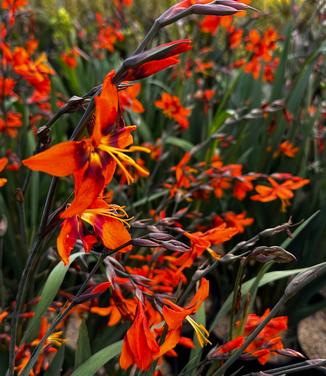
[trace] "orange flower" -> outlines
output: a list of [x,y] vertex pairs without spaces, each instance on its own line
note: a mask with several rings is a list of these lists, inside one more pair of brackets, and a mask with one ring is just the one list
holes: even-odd
[[40,54],[38,58],[34,61],[31,60],[28,53],[24,48],[20,47],[16,47],[12,54],[12,63],[14,72],[19,75],[23,77],[28,83],[34,87],[35,91],[33,96],[37,95],[44,100],[47,99],[51,89],[51,84],[49,76],[54,74],[53,69],[49,66],[47,62],[47,58],[45,53]]
[[162,346],[160,354],[163,355],[162,352],[170,348],[174,347],[180,337],[181,328],[184,320],[187,320],[189,324],[193,327],[199,343],[201,347],[211,342],[206,338],[209,334],[203,325],[199,324],[190,316],[197,312],[201,305],[207,298],[209,294],[209,282],[204,278],[201,279],[200,286],[191,301],[183,308],[166,299],[164,302],[166,304],[163,306],[162,313],[163,317],[168,327],[169,332],[167,336],[167,339]]
[[226,212],[223,216],[225,221],[229,227],[232,227],[237,229],[239,234],[240,233],[244,233],[245,229],[245,227],[249,226],[254,222],[254,218],[247,218],[246,216],[246,212],[243,212],[239,214],[235,214],[235,213],[228,211],[230,212]]
[[2,9],[9,9],[13,8],[17,9],[21,7],[25,6],[29,3],[28,2],[27,0],[3,0],[1,5]]
[[141,83],[137,83],[130,86],[128,86],[124,89],[119,91],[119,103],[122,111],[129,109],[133,112],[136,113],[140,113],[144,112],[144,108],[142,104],[137,98],[139,94],[141,89]]
[[263,63],[266,63],[264,70],[264,79],[267,81],[271,81],[273,78],[273,73],[277,67],[279,62],[277,58],[273,59],[273,52],[276,48],[276,43],[279,39],[279,36],[275,30],[269,27],[262,36],[257,30],[253,29],[250,31],[248,37],[247,36],[246,50],[251,52],[252,54],[251,60],[245,64],[244,69],[245,73],[251,73],[255,79],[258,79],[260,74]]
[[197,257],[201,255],[207,249],[211,255],[215,258],[219,258],[211,248],[214,245],[220,244],[225,242],[229,240],[238,233],[238,229],[234,227],[229,227],[224,223],[203,233],[201,232],[192,233],[192,234],[186,232],[184,235],[188,237],[191,241],[192,246],[192,250],[196,255]]
[[126,369],[135,364],[142,370],[148,370],[150,366],[158,354],[159,354],[160,348],[156,341],[154,332],[150,328],[143,305],[139,300],[135,319],[132,325],[128,330],[125,336],[120,357],[120,364],[121,368]]
[[[102,200],[98,199],[92,206],[79,215],[73,216],[64,220],[61,226],[61,230],[57,239],[57,244],[58,252],[65,265],[69,262],[69,256],[74,247],[77,240],[81,239],[86,252],[90,251],[93,245],[97,242],[97,238],[101,239],[102,243],[107,249],[112,250],[117,248],[131,241],[131,237],[124,225],[128,225],[128,216],[124,209],[116,205],[108,204]],[[83,222],[91,226],[96,236],[83,234]],[[132,246],[127,246],[119,251],[125,252],[130,250]]]
[[126,69],[123,74],[122,80],[129,81],[133,81],[147,77],[176,64],[179,62],[178,55],[191,49],[192,47],[191,40],[187,39],[182,39],[163,44],[133,56],[131,62],[127,59],[125,63],[126,65]]
[[220,24],[221,18],[213,15],[209,15],[204,17],[200,24],[200,29],[202,32],[209,33],[214,36],[217,31],[218,27]]
[[180,266],[179,272],[186,268],[191,267],[191,266],[196,258],[201,256],[206,249],[214,259],[219,260],[220,256],[211,248],[214,245],[218,245],[223,243],[231,239],[234,235],[238,233],[237,229],[233,227],[227,227],[226,223],[222,223],[222,224],[205,232],[206,233],[200,232],[192,233],[184,232],[184,235],[190,239],[191,243],[191,252],[187,252],[173,261],[174,264]]
[[0,99],[2,99],[7,96],[16,96],[16,95],[13,90],[13,89],[15,85],[15,81],[11,78],[6,78],[0,77]]
[[252,181],[256,179],[258,175],[247,175],[245,176],[241,176],[237,177],[237,179],[233,189],[233,196],[237,199],[241,201],[245,199],[247,195],[247,193],[253,190],[254,188]]
[[[257,358],[260,363],[264,365],[268,360],[270,356],[274,354],[275,350],[279,350],[283,348],[282,338],[278,335],[287,329],[287,324],[288,320],[287,316],[278,316],[269,321],[269,322],[259,334],[253,342],[246,348],[245,352],[250,353]],[[262,322],[271,310],[267,309],[264,314],[260,317],[254,314],[249,315],[245,326],[245,330],[244,334],[247,336]]]
[[120,290],[118,289],[113,289],[112,296],[109,301],[109,307],[92,307],[91,310],[92,313],[105,317],[106,316],[110,316],[109,320],[107,324],[109,326],[113,326],[119,323],[122,319],[126,319],[130,320],[135,316],[137,308],[137,301],[133,298],[128,299],[124,298]]
[[77,48],[75,48],[68,50],[68,51],[61,54],[61,58],[67,67],[72,68],[72,69],[76,68],[78,63],[77,58],[80,54]]
[[176,166],[172,167],[172,171],[176,171],[175,172],[176,181],[174,185],[169,184],[165,184],[165,188],[166,186],[170,191],[170,196],[171,198],[175,196],[181,189],[189,189],[191,185],[192,182],[195,182],[195,178],[193,174],[196,170],[193,168],[187,165],[190,160],[191,156],[190,152],[186,152],[183,157],[180,161]]
[[188,128],[189,124],[188,118],[190,114],[191,110],[182,106],[178,97],[165,92],[162,94],[161,99],[155,102],[155,106],[163,110],[164,115],[169,118],[173,119],[180,125],[182,129]]
[[23,164],[33,170],[41,171],[56,176],[66,176],[74,174],[75,182],[75,198],[70,207],[61,216],[65,218],[79,214],[92,205],[104,188],[112,179],[116,166],[120,167],[126,177],[128,183],[132,183],[135,177],[126,169],[125,165],[131,166],[145,177],[149,174],[147,170],[139,165],[130,157],[126,153],[141,151],[149,152],[146,148],[131,145],[130,149],[125,149],[133,143],[131,132],[135,130],[135,126],[124,126],[121,116],[118,112],[118,95],[116,87],[112,83],[113,71],[106,76],[101,95],[96,98],[96,109],[95,124],[91,137],[80,141],[69,141],[58,144],[43,152],[24,160]]
[[22,115],[19,113],[9,112],[6,114],[6,118],[0,118],[0,132],[7,134],[9,137],[13,138],[17,136],[17,128],[21,127],[22,125]]
[[5,318],[9,315],[9,312],[7,311],[4,311],[0,312],[0,324],[2,323]]
[[255,188],[258,193],[257,195],[251,196],[251,199],[255,201],[265,202],[269,202],[275,200],[279,198],[282,203],[282,211],[285,211],[290,204],[290,200],[294,195],[292,191],[300,188],[305,185],[309,183],[309,179],[303,179],[298,182],[295,182],[291,180],[288,180],[281,184],[277,183],[273,178],[269,177],[268,180],[272,187],[269,187],[265,185],[257,185]]
[[244,337],[242,336],[240,336],[228,342],[221,346],[220,346],[210,354],[210,356],[211,358],[220,357],[221,355],[229,353],[234,350],[239,348],[243,345],[244,341]]
[[117,10],[121,10],[124,6],[127,7],[131,7],[133,3],[133,0],[114,0],[114,5],[119,9]]
[[120,31],[113,27],[109,25],[110,26],[102,27],[100,30],[98,36],[98,43],[95,44],[96,47],[102,49],[107,49],[110,53],[114,52],[115,48],[115,44],[119,41],[125,40],[123,35]]
[[[269,322],[250,345],[243,351],[249,355],[244,357],[244,359],[256,358],[263,366],[268,361],[271,356],[277,354],[277,350],[281,350],[283,346],[282,338],[278,335],[287,329],[287,324],[288,318],[285,316],[278,316],[269,321]],[[270,310],[266,310],[264,314],[260,317],[255,314],[249,314],[246,323],[244,330],[244,335],[239,336],[223,345],[219,347],[210,354],[210,358],[224,358],[224,356],[230,355],[230,352],[241,347],[243,344],[247,336],[249,336],[264,319],[269,314]],[[241,326],[239,321],[236,324],[237,327]]]
[[276,157],[281,153],[290,158],[294,158],[297,153],[298,153],[299,149],[299,148],[294,146],[293,144],[288,141],[283,141],[279,146],[279,150],[274,153],[274,157]]

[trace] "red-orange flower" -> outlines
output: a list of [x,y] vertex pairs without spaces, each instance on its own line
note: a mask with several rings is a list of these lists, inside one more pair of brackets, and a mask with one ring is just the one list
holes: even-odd
[[269,202],[275,200],[279,198],[282,203],[282,211],[285,211],[290,204],[290,200],[294,195],[292,191],[300,188],[305,185],[309,183],[309,179],[303,179],[299,182],[295,182],[291,180],[288,180],[281,184],[277,183],[273,178],[269,177],[268,180],[271,185],[271,187],[264,185],[257,185],[255,188],[258,193],[257,195],[251,196],[252,200],[263,202]]
[[182,129],[188,128],[189,122],[188,118],[190,114],[191,110],[182,106],[179,98],[170,94],[166,92],[162,94],[161,99],[155,102],[155,106],[163,110],[164,115],[176,121],[180,125]]
[[66,66],[73,69],[76,68],[78,63],[77,58],[80,54],[78,49],[76,48],[74,48],[62,53],[61,57]]
[[[125,226],[128,222],[128,216],[124,209],[117,205],[109,204],[99,199],[90,207],[80,214],[65,219],[62,223],[61,230],[57,239],[57,244],[58,252],[65,265],[69,262],[69,257],[78,239],[82,240],[83,246],[86,252],[89,252],[94,244],[100,239],[104,246],[108,249],[112,250],[122,246],[131,241],[131,237]],[[82,222],[91,226],[95,235],[83,235],[86,229]],[[132,247],[127,245],[119,251],[125,252],[130,250]]]
[[148,50],[132,57],[131,60],[125,60],[126,68],[123,74],[122,79],[126,81],[133,81],[147,77],[176,64],[179,62],[178,55],[191,49],[192,47],[190,39],[184,39],[182,40],[178,40],[163,44]]
[[122,351],[120,357],[120,364],[121,368],[126,369],[135,364],[142,370],[148,370],[150,366],[158,354],[159,354],[160,348],[156,341],[154,332],[150,328],[143,305],[139,300],[135,319],[132,325],[128,330],[123,343]]
[[298,152],[299,150],[299,148],[294,146],[292,143],[286,140],[279,145],[278,152],[277,150],[274,154],[274,157],[277,157],[280,153],[290,158],[294,158]]
[[[209,334],[203,325],[199,324],[190,316],[196,313],[202,304],[207,298],[209,293],[209,282],[204,278],[201,279],[200,286],[196,293],[188,304],[183,308],[168,300],[167,299],[164,301],[165,305],[163,306],[162,313],[164,319],[168,327],[169,331],[167,339],[165,343],[162,347],[166,350],[172,345],[177,343],[184,320],[187,320],[190,325],[194,328],[199,343],[202,347],[206,344],[211,342],[207,338]],[[161,351],[162,354],[162,348]]]
[[144,176],[148,175],[148,171],[139,165],[130,157],[126,153],[138,151],[149,151],[145,148],[132,145],[129,149],[125,149],[133,143],[131,132],[135,130],[136,126],[123,126],[121,116],[118,112],[118,95],[116,87],[112,83],[113,71],[106,76],[101,95],[96,98],[96,108],[95,125],[90,138],[79,141],[69,141],[58,144],[45,151],[23,161],[24,165],[34,170],[42,171],[55,176],[65,176],[74,174],[75,182],[75,198],[71,205],[61,216],[66,218],[80,213],[92,205],[107,184],[111,181],[117,164],[126,176],[128,184],[134,180],[133,174],[124,167],[127,165],[132,167]]
[[137,98],[139,94],[141,89],[141,83],[137,83],[132,85],[128,86],[124,89],[119,91],[119,103],[122,111],[128,109],[135,113],[140,113],[144,112],[144,108],[142,104]]
[[237,229],[238,233],[242,233],[245,231],[245,227],[249,226],[255,221],[253,220],[255,219],[246,217],[246,212],[243,212],[239,214],[236,214],[230,211],[223,214],[223,219],[219,216],[214,218],[214,223],[215,225],[219,225],[223,223],[225,221],[229,227],[233,227]]
[[17,128],[20,128],[22,125],[22,116],[20,113],[8,112],[6,115],[6,117],[0,118],[0,133],[4,133],[8,135],[9,137],[13,138],[17,136]]
[[7,77],[7,78],[0,77],[0,99],[2,99],[7,96],[14,96],[16,95],[13,90],[13,89],[15,85],[15,81],[11,78]]
[[[288,318],[285,316],[281,316],[271,319],[269,322],[248,347],[244,351],[248,356],[248,358],[255,358],[263,365],[268,361],[271,356],[275,355],[277,350],[283,349],[283,343],[280,334],[286,330]],[[239,336],[219,347],[210,354],[210,358],[222,358],[229,355],[232,351],[241,347],[246,339],[266,317],[270,311],[268,308],[261,317],[255,314],[249,314],[244,329],[243,335]],[[240,321],[235,324],[238,328],[240,325]],[[243,358],[246,359],[247,355]]]

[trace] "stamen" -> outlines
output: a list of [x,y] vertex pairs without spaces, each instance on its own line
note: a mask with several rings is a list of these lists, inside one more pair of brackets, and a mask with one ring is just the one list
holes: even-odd
[[186,319],[189,323],[194,329],[196,336],[201,347],[203,347],[208,344],[213,344],[208,340],[209,334],[209,333],[205,327],[201,324],[199,324],[193,319],[189,316],[187,316]]
[[144,168],[135,162],[132,158],[125,154],[126,153],[140,151],[147,152],[151,152],[148,148],[137,146],[133,146],[128,149],[122,149],[106,145],[101,144],[98,148],[103,151],[107,152],[117,163],[125,175],[127,179],[128,184],[130,184],[134,181],[134,177],[131,174],[122,163],[123,162],[130,165],[143,175],[148,177],[149,172]]
[[88,209],[82,214],[81,218],[86,221],[86,222],[91,223],[89,216],[96,215],[100,215],[112,218],[113,219],[117,220],[124,224],[128,227],[130,227],[130,226],[129,222],[134,218],[132,217],[128,217],[128,215],[124,208],[118,205],[112,204],[110,204],[108,208],[96,208]]
[[220,260],[221,258],[221,256],[214,251],[214,250],[209,247],[207,248],[206,249],[215,260]]

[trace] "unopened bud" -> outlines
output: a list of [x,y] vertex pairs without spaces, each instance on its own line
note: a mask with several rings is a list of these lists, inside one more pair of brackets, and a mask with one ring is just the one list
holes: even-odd
[[135,238],[137,239],[132,239],[132,245],[140,247],[158,247],[159,245],[159,244],[151,240],[147,239]]
[[295,261],[296,261],[296,257],[291,253],[287,251],[281,247],[277,246],[267,247],[261,246],[263,247],[258,247],[250,254],[249,258],[257,261],[263,263],[267,262],[272,261],[279,263],[289,263]]
[[301,353],[295,350],[287,348],[282,349],[276,350],[277,353],[281,355],[290,357],[301,358],[305,359],[306,357]]
[[204,15],[214,15],[218,16],[231,15],[238,12],[238,10],[230,6],[224,5],[215,4],[207,5],[201,4],[197,4],[193,6],[193,11],[195,14]]
[[174,239],[172,238],[174,237],[169,234],[162,232],[158,232],[160,233],[150,233],[148,234],[148,238],[156,240],[160,240],[162,241]]
[[289,299],[297,294],[301,289],[314,280],[319,277],[326,273],[326,263],[323,263],[310,268],[306,271],[302,272],[295,277],[293,279],[289,284],[285,290],[284,295],[287,299]]
[[169,241],[163,241],[162,240],[161,245],[168,250],[182,252],[187,252],[191,249],[183,243],[179,241],[175,240],[171,240]]

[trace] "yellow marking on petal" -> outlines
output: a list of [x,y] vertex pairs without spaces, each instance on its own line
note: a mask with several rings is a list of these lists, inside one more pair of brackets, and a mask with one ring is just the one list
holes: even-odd
[[203,347],[208,344],[213,344],[208,340],[209,334],[209,333],[205,327],[201,324],[199,324],[193,319],[188,315],[186,318],[186,319],[189,323],[194,329],[196,336],[201,347]]
[[214,250],[209,247],[206,249],[213,258],[218,261],[219,260],[221,259],[221,256],[214,251]]

